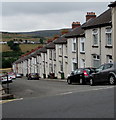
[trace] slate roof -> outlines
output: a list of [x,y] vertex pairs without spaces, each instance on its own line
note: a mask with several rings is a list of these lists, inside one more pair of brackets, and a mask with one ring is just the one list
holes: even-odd
[[116,1],[114,2],[113,2],[107,6],[111,7],[115,7],[116,5]]
[[38,52],[43,53],[47,53],[47,51],[46,46],[44,46],[38,50],[40,51]]
[[50,43],[46,45],[46,49],[55,49],[55,45],[53,41],[51,42]]
[[68,38],[73,37],[77,37],[84,36],[84,28],[83,30],[81,26],[73,29],[72,30],[72,31],[66,34],[65,37]]
[[104,13],[103,13],[97,17],[93,19],[90,20],[84,24],[82,26],[83,29],[89,29],[99,27],[103,27],[109,25],[111,25],[111,18],[112,20],[111,13],[111,9],[106,10]]
[[65,35],[67,34],[63,35],[57,39],[53,41],[55,45],[56,44],[67,44],[67,38],[65,38]]

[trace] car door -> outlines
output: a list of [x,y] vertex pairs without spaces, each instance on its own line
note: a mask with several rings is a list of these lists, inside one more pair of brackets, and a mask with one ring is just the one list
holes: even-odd
[[108,75],[109,77],[110,68],[114,65],[112,64],[106,64],[105,63],[104,68],[101,72],[101,81],[104,82],[108,80]]
[[94,74],[94,78],[96,82],[101,82],[102,81],[101,76],[102,76],[102,72],[100,72],[104,69],[104,65],[102,65],[96,69],[96,73]]

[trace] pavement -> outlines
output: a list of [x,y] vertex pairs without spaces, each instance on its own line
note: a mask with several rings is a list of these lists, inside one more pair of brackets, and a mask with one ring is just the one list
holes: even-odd
[[3,88],[1,84],[0,85],[0,100],[13,99],[15,97],[11,94],[7,94],[5,89]]

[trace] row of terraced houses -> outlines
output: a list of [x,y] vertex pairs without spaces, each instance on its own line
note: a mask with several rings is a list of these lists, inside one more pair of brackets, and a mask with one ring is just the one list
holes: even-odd
[[73,22],[72,24],[72,28],[69,32],[65,33],[58,37],[53,38],[51,41],[49,40],[48,44],[44,46],[41,48],[37,48],[28,53],[24,55],[19,59],[13,63],[13,70],[14,72],[23,74],[25,76],[30,73],[39,73],[42,78],[48,77],[52,72],[56,78],[66,78],[71,72],[72,71],[78,68],[89,67],[97,67],[102,64],[110,62],[116,62],[116,10],[116,2],[114,2],[109,5],[109,7],[105,12],[98,16],[93,12],[87,12],[86,18],[86,22],[85,23],[81,25],[80,22]]

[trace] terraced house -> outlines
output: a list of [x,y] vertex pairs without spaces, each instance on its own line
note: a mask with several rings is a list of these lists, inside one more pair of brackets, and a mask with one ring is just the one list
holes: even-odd
[[67,33],[63,34],[57,38],[56,38],[51,41],[45,46],[42,47],[44,48],[39,48],[21,57],[20,59],[13,63],[13,68],[14,72],[21,73],[25,75],[31,73],[39,73],[42,78],[50,77],[51,73],[54,77],[61,78],[67,78],[67,77],[69,73],[77,68],[88,67],[97,67],[102,64],[114,61],[116,62],[116,53],[115,55],[116,49],[116,2],[114,2],[109,5],[110,8],[98,16],[93,12],[87,12],[86,18],[86,22],[85,23],[81,25],[80,22],[74,22],[73,21],[71,30]]

